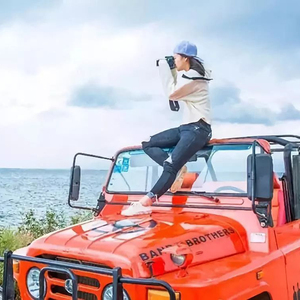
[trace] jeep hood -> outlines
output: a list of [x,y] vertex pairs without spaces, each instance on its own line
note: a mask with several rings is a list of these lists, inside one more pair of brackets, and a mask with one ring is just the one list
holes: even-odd
[[[45,256],[70,258],[97,263],[112,268],[118,266],[123,269],[123,273],[131,276],[150,277],[150,272],[145,262],[159,257],[164,258],[163,249],[179,244],[184,245],[193,255],[192,265],[199,264],[244,252],[247,244],[245,231],[241,225],[235,221],[226,217],[202,214],[188,213],[177,214],[171,213],[154,213],[150,216],[140,216],[125,219],[116,215],[90,221],[49,234],[33,242],[29,247],[27,255],[32,256]],[[178,268],[174,264],[174,271]]]

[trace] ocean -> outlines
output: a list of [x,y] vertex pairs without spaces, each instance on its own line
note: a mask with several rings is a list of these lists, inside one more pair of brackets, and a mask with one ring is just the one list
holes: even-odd
[[[67,202],[69,189],[70,175],[70,169],[66,170],[44,169],[0,169],[0,226],[8,227],[17,227],[21,222],[24,215],[32,209],[37,217],[43,217],[47,209],[51,208],[56,212],[64,214],[67,218],[75,214],[79,211],[68,206]],[[76,201],[76,205],[81,205],[93,207],[95,206],[107,174],[107,170],[82,170],[81,179],[80,199]]]
[[[70,169],[59,170],[57,169],[0,169],[0,227],[17,227],[22,221],[23,216],[32,209],[38,218],[45,216],[46,210],[50,208],[59,213],[63,213],[67,219],[79,212],[80,210],[69,207],[67,203],[69,190],[70,174]],[[107,175],[108,170],[92,170],[82,169],[81,174],[80,199],[77,202],[73,201],[74,205],[83,206],[95,207]],[[231,173],[223,172],[219,172],[217,177],[226,180],[226,178],[236,176],[237,180],[246,175],[242,172]],[[132,184],[137,180],[135,176]]]

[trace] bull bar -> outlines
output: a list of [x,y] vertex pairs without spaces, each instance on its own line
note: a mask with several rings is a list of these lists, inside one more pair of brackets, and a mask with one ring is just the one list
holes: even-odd
[[111,269],[84,265],[80,265],[72,263],[63,262],[40,258],[25,256],[14,254],[10,251],[5,251],[4,257],[0,257],[0,263],[4,262],[3,285],[3,291],[2,300],[14,300],[15,296],[13,269],[13,260],[24,261],[47,265],[40,270],[39,281],[39,300],[44,300],[44,276],[47,271],[53,271],[67,274],[72,281],[73,292],[72,293],[72,300],[77,300],[78,286],[76,276],[71,269],[92,273],[94,273],[112,276],[113,294],[113,300],[123,300],[123,284],[131,284],[162,287],[168,292],[171,300],[176,300],[175,292],[169,284],[161,280],[151,279],[145,279],[122,277],[122,269],[118,267]]

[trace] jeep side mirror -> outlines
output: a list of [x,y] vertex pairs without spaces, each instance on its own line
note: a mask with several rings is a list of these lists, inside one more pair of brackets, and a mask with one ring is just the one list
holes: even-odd
[[76,166],[71,168],[71,179],[69,193],[69,200],[71,200],[75,201],[79,199],[80,185],[81,174],[81,170],[80,166]]
[[253,163],[253,154],[248,156],[247,161],[247,196],[251,201],[254,193],[254,199],[258,201],[271,201],[273,197],[273,163],[271,155],[267,154],[258,154],[254,155],[255,160]]

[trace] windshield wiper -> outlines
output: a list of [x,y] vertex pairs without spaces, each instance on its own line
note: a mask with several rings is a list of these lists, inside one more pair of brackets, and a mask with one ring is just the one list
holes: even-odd
[[215,202],[215,203],[219,203],[220,202],[219,198],[216,197],[211,195],[206,195],[206,192],[200,192],[193,191],[189,192],[192,193],[192,194],[200,196]]
[[207,195],[207,193],[203,191],[204,192],[188,191],[179,191],[175,193],[175,195],[178,194],[178,195],[187,194],[191,194],[195,195],[200,196],[216,203],[219,203],[220,202],[219,198],[216,197],[211,195]]
[[130,185],[129,184],[123,174],[121,172],[119,173],[122,178],[127,186],[129,191],[131,191]]

